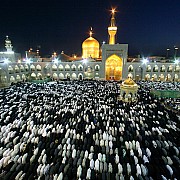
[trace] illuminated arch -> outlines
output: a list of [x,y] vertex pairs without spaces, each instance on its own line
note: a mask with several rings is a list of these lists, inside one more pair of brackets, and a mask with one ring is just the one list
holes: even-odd
[[20,65],[20,69],[22,73],[24,70],[24,66],[22,65]]
[[153,72],[158,72],[158,66],[156,64],[153,69]]
[[2,68],[0,68],[0,86],[3,85],[1,83],[7,83],[7,76],[5,75],[7,75],[6,71]]
[[173,68],[172,65],[169,65],[167,70],[168,72],[172,72]]
[[93,77],[94,72],[93,67],[89,66],[87,66],[84,70],[84,74],[87,79],[92,79]]
[[64,79],[64,74],[62,73],[60,73],[59,76],[60,79]]
[[21,79],[20,75],[17,75],[16,78],[17,81],[21,81]]
[[8,70],[11,75],[14,71],[15,70],[11,67],[13,66],[8,66]]
[[58,77],[57,73],[53,73],[53,77],[54,79],[58,79]]
[[160,69],[161,72],[165,72],[165,66],[163,64],[161,67],[161,71]]
[[73,78],[71,79],[77,79],[77,76],[74,72],[71,77]]
[[37,71],[41,71],[41,66],[38,64],[36,67]]
[[145,80],[148,80],[146,81],[150,80],[150,74],[146,74],[145,76]]
[[68,73],[66,73],[65,77],[68,78],[70,78],[70,74]]
[[38,79],[41,79],[42,78],[42,74],[40,73],[38,73],[37,76]]
[[76,71],[76,65],[73,64],[71,67],[71,69],[72,71]]
[[152,81],[156,81],[157,79],[157,74],[153,74],[152,79]]
[[174,77],[174,81],[178,81],[178,74],[175,74]]
[[10,83],[15,82],[16,82],[15,78],[16,77],[12,76],[10,78]]
[[35,71],[35,67],[33,64],[31,65],[30,66],[31,71]]
[[81,73],[78,74],[78,79],[81,80],[83,80],[83,74]]
[[106,73],[106,80],[110,80],[112,79],[117,80],[121,80],[122,78],[122,69],[123,63],[122,58],[118,57],[120,56],[115,55],[111,55],[111,56],[107,58],[105,67]]
[[128,72],[133,72],[133,68],[134,69],[132,65],[131,64],[128,68]]
[[19,68],[16,64],[14,68],[15,70],[15,72],[19,72]]
[[57,65],[53,64],[52,66],[52,70],[55,71],[57,71]]
[[146,72],[151,72],[151,65],[147,65]]
[[36,78],[36,74],[35,73],[31,73],[31,77]]
[[164,79],[164,74],[161,74],[159,78],[160,78],[161,81],[165,80]]
[[175,72],[179,72],[180,68],[179,64],[178,66],[177,64],[175,67]]
[[28,65],[26,64],[24,67],[24,68],[27,72],[29,69]]
[[26,78],[25,74],[22,74],[22,80],[26,80]]
[[95,65],[95,71],[99,71],[100,70],[100,66],[99,65]]
[[70,67],[67,63],[67,65],[65,65],[65,71],[70,71]]
[[166,81],[171,81],[172,79],[171,78],[171,74],[167,74],[166,79]]
[[64,69],[63,65],[59,65],[59,71],[63,71]]
[[80,71],[83,71],[83,66],[80,64],[78,67],[79,72]]

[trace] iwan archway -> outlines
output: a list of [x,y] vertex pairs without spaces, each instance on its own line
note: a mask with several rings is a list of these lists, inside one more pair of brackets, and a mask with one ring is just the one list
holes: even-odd
[[108,58],[107,59],[105,64],[106,76],[106,80],[121,80],[122,78],[122,69],[123,63],[122,58],[118,57],[120,56],[114,55],[112,55]]

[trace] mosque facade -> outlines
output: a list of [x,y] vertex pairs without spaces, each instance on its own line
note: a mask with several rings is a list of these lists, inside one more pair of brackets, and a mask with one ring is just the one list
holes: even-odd
[[[17,57],[7,57],[8,61],[3,61],[3,57],[1,57],[0,70],[0,84],[4,85],[20,81],[34,79],[44,79],[50,77],[55,80],[72,79],[86,79],[109,80],[123,80],[129,77],[135,80],[147,80],[158,81],[156,80],[165,81],[180,81],[180,70],[179,61],[173,62],[160,61],[142,62],[142,59],[138,59],[138,61],[128,61],[128,44],[117,44],[115,41],[115,37],[118,29],[115,22],[115,12],[113,9],[110,24],[108,28],[109,40],[109,44],[104,44],[100,47],[99,43],[93,36],[92,30],[90,30],[89,36],[82,44],[82,57],[71,57],[63,53],[63,52],[56,58],[43,62],[24,61],[19,62]],[[7,50],[4,54],[12,53],[12,44],[8,37],[5,42],[5,46]]]

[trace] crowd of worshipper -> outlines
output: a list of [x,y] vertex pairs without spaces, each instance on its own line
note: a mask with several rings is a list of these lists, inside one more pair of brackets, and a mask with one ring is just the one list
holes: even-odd
[[180,120],[178,116],[170,110],[165,108],[161,102],[150,94],[150,90],[144,86],[140,86],[138,93],[138,101],[125,103],[118,100],[120,90],[118,82],[112,81],[66,81],[68,82],[46,83],[41,84],[21,83],[9,87],[0,91],[0,179],[9,180],[32,180],[36,179],[57,180],[100,180],[147,179],[145,180],[172,179],[180,179],[180,137]]
[[164,101],[165,105],[176,112],[180,115],[180,98],[176,99],[172,98],[166,98]]
[[178,92],[177,98],[169,98],[161,97],[161,101],[169,108],[173,110],[180,115],[180,82],[154,82],[140,81],[138,84],[144,89],[148,90],[147,91],[151,90],[155,90],[166,91]]
[[147,86],[147,88],[152,88],[156,90],[171,90],[180,91],[180,82],[159,82],[153,81],[155,82],[151,81],[140,81],[140,85],[141,84],[145,86]]

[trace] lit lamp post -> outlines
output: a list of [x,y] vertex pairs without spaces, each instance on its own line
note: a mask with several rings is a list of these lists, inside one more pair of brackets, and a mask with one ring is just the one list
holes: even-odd
[[174,47],[174,59],[176,59],[178,50],[178,47]]
[[147,64],[149,62],[147,58],[143,58],[142,62],[143,70],[140,66],[141,75],[141,79],[144,78],[145,80],[145,73],[143,72],[146,72]]
[[170,49],[169,48],[165,49],[167,50],[166,53],[166,57],[168,60],[169,56],[169,53]]

